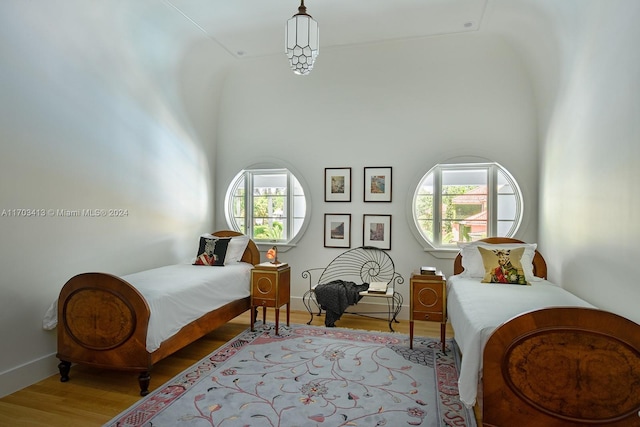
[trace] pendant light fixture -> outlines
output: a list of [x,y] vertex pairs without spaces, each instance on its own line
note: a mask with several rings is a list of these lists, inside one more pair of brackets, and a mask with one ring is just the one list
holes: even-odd
[[319,52],[319,35],[318,24],[311,16],[306,13],[306,8],[304,4],[304,0],[301,0],[301,4],[298,9],[298,13],[288,20],[285,27],[285,52],[289,60],[291,67],[295,74],[302,75],[307,75],[312,69],[316,58]]

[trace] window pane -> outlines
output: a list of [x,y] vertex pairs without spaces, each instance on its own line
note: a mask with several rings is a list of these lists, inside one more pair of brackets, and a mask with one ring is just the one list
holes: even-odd
[[288,211],[287,204],[287,174],[280,172],[253,173],[253,233],[252,237],[256,240],[265,240],[270,241],[287,239],[287,231],[283,219]]
[[428,219],[430,220],[433,219],[433,196],[426,195],[416,197],[415,206],[415,211],[419,220]]
[[434,224],[432,220],[419,220],[417,223],[422,235],[430,241],[433,241],[433,226]]
[[471,241],[476,236],[486,235],[487,229],[488,183],[488,173],[486,168],[479,169],[443,170],[442,175],[442,217],[441,244],[452,244],[459,241]]
[[418,188],[417,194],[423,195],[424,194],[431,194],[431,196],[434,192],[434,185],[433,181],[434,177],[432,173],[429,173],[423,180],[420,184]]
[[254,195],[253,202],[254,238],[260,240],[279,240],[287,237],[286,236],[283,220],[285,211],[285,196],[272,193],[279,193],[281,189],[263,188],[261,195]]
[[445,188],[448,186],[467,186],[473,187],[487,185],[487,168],[475,169],[461,169],[457,170],[449,168],[447,169],[443,169],[442,174],[442,180],[443,194]]
[[296,234],[300,231],[304,223],[304,218],[295,218],[293,219],[294,233]]
[[245,179],[243,173],[235,184],[233,194],[231,198],[231,202],[232,206],[230,207],[231,213],[231,217],[234,222],[231,228],[244,233],[245,216],[246,214],[245,208],[246,204],[245,197]]
[[[438,165],[425,175],[418,185],[414,195],[413,206],[414,223],[422,236],[435,247],[453,247],[458,242],[473,241],[488,237],[491,233],[498,236],[512,236],[518,227],[522,210],[520,192],[515,182],[508,172],[495,163],[482,164]],[[489,187],[489,183],[493,181],[493,175],[496,180],[495,187]],[[495,212],[491,211],[492,207],[496,207]]]
[[515,234],[515,230],[512,230],[512,229],[516,223],[515,221],[498,221],[498,236],[507,236]]
[[[243,170],[229,188],[226,201],[227,220],[231,228],[246,234],[256,241],[281,242],[289,242],[297,233],[301,231],[307,218],[306,200],[302,186],[298,180],[286,169]],[[250,194],[245,194],[245,179],[252,184]],[[289,195],[289,189],[294,193]],[[245,232],[247,225],[249,229]]]
[[498,183],[497,182],[498,188],[498,194],[515,194],[515,190],[512,185],[511,180],[507,177],[503,171],[499,170],[497,175]]
[[497,220],[500,221],[508,220],[512,221],[516,218],[517,212],[517,201],[515,195],[498,195],[498,205]]
[[306,200],[304,196],[303,195],[301,196],[295,196],[293,199],[293,213],[295,217],[304,217],[306,210]]
[[475,241],[487,237],[487,222],[483,220],[452,221],[442,219],[443,227],[441,231],[442,235],[442,245],[454,245],[458,242],[466,242]]

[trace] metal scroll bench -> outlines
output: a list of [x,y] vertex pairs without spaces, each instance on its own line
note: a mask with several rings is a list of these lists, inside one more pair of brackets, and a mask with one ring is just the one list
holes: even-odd
[[393,331],[392,322],[398,323],[397,316],[402,308],[403,298],[401,294],[395,291],[395,286],[404,282],[403,277],[395,271],[395,267],[392,259],[385,251],[372,247],[358,247],[342,253],[333,260],[324,268],[313,268],[302,271],[302,278],[309,280],[309,289],[303,296],[303,302],[311,317],[307,325],[312,322],[315,310],[318,316],[322,314],[322,308],[316,299],[315,288],[320,284],[325,284],[338,280],[349,281],[357,284],[377,282],[387,282],[387,293],[374,293],[366,291],[360,292],[360,296],[381,299],[387,303],[387,312],[346,312],[344,313],[366,316],[373,314],[386,313],[390,330]]

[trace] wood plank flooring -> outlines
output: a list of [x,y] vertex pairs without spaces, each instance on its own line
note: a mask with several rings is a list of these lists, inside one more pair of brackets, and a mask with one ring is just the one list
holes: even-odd
[[[80,426],[84,427],[101,426],[136,402],[140,399],[137,377],[135,373],[101,370],[74,365],[71,370],[70,381],[66,383],[61,383],[57,374],[0,399],[0,426],[49,427],[62,426],[67,427]],[[154,390],[228,341],[245,330],[250,324],[249,311],[171,356],[157,363],[152,370],[150,391]],[[387,321],[352,315],[344,315],[335,326],[376,331],[388,331]],[[431,322],[415,322],[415,335],[439,338],[439,324]],[[304,324],[309,320],[309,313],[300,311],[291,311],[291,323]],[[409,320],[403,320],[393,327],[398,333],[409,334]],[[267,321],[274,322],[274,309],[267,309]],[[323,326],[324,317],[314,317],[313,325]],[[286,324],[285,312],[281,309],[280,324]],[[447,337],[452,337],[452,329],[447,327]]]

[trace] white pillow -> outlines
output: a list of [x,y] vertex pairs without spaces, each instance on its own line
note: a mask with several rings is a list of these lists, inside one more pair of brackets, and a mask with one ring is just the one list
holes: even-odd
[[484,242],[477,241],[466,243],[457,242],[462,258],[462,265],[464,269],[460,276],[474,278],[483,278],[485,274],[485,270],[481,254],[477,248],[481,246],[488,249],[511,249],[521,247],[525,248],[521,261],[526,279],[528,282],[544,280],[533,275],[533,259],[537,245],[536,243],[529,244],[523,243],[507,243],[491,244]]
[[227,249],[225,260],[224,264],[227,265],[241,261],[242,256],[247,246],[249,241],[249,237],[245,235],[240,236],[236,236],[232,237]]

